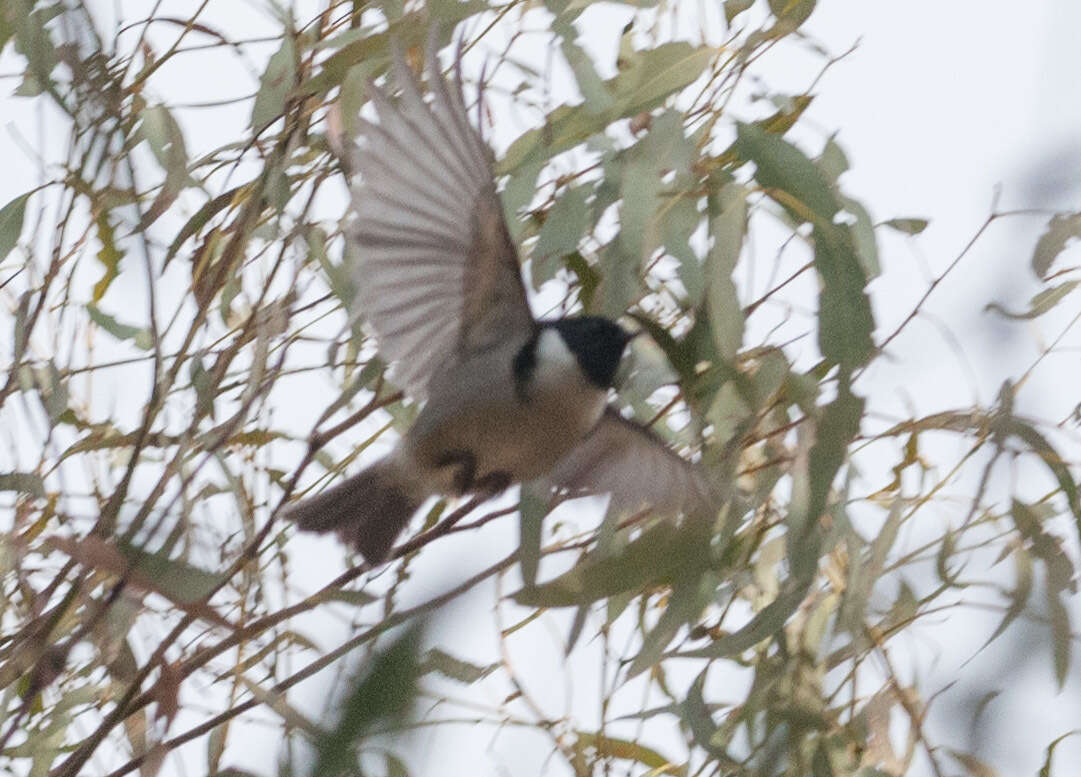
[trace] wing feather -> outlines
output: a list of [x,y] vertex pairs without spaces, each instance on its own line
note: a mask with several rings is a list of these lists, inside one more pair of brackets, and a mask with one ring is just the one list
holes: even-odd
[[468,119],[462,90],[459,55],[454,86],[450,88],[440,72],[436,37],[432,34],[427,48],[429,101],[425,102],[415,76],[397,51],[392,72],[401,94],[396,102],[374,85],[369,88],[379,123],[360,121],[363,143],[355,161],[359,177],[352,190],[356,220],[349,233],[357,248],[354,271],[358,307],[376,333],[384,358],[395,363],[395,379],[416,398],[425,399],[429,382],[448,362],[512,339],[526,340],[535,325],[525,295],[517,252],[510,238],[493,181],[490,152]]
[[556,465],[549,478],[553,485],[572,494],[610,493],[615,509],[627,511],[650,507],[660,512],[694,511],[711,503],[708,485],[701,469],[672,451],[658,436],[642,425],[623,417],[610,406],[590,434]]

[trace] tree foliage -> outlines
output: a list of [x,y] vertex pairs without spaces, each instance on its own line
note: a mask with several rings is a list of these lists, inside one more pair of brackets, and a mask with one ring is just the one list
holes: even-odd
[[[1013,411],[1021,375],[990,403],[898,418],[877,411],[873,370],[968,249],[946,264],[908,316],[894,323],[879,316],[867,286],[880,273],[879,229],[917,236],[928,222],[904,214],[878,224],[840,181],[849,164],[838,142],[812,131],[803,117],[828,68],[845,66],[804,33],[816,0],[728,0],[702,17],[694,35],[675,35],[678,6],[644,1],[602,10],[626,21],[615,57],[602,61],[585,45],[591,2],[330,3],[306,19],[277,9],[271,46],[202,19],[138,13],[109,27],[92,5],[9,0],[0,10],[0,44],[22,73],[13,99],[38,104],[64,139],[62,153],[0,211],[0,293],[8,311],[0,392],[0,489],[11,518],[3,524],[0,668],[5,705],[0,751],[9,771],[42,775],[168,773],[171,754],[196,742],[195,773],[246,773],[235,725],[260,714],[280,730],[282,773],[412,773],[416,743],[394,735],[418,726],[524,728],[550,740],[560,773],[662,775],[901,775],[916,769],[990,774],[978,754],[953,749],[925,724],[931,692],[898,666],[899,638],[984,590],[1001,618],[988,641],[1018,629],[1040,629],[1057,683],[1066,683],[1074,638],[1067,601],[1076,588],[1070,548],[1081,526],[1081,501],[1055,429]],[[437,503],[385,570],[356,563],[309,595],[290,581],[304,561],[279,513],[286,501],[332,482],[414,417],[351,307],[339,164],[326,144],[327,111],[336,102],[347,126],[364,102],[364,83],[384,77],[394,40],[417,66],[430,23],[485,66],[490,101],[478,114],[504,147],[497,164],[503,202],[534,292],[553,309],[632,317],[643,329],[623,395],[630,411],[707,468],[725,503],[715,522],[681,524],[552,506],[529,485],[512,506]],[[554,618],[569,654],[601,648],[596,716],[558,715],[530,696],[529,667],[514,664],[507,644],[542,629]],[[463,573],[432,599],[402,604],[414,569],[461,531],[482,535],[496,521],[519,521],[520,541],[498,562]],[[456,630],[409,630],[442,606],[495,580],[498,660],[463,654]],[[164,75],[212,52],[236,57],[224,79],[243,85],[246,67],[256,68],[252,94],[219,105],[178,105]],[[1072,298],[1077,282],[1055,262],[1081,225],[1081,214],[1054,214],[1033,253],[1032,269],[1047,285],[1025,311],[991,310],[1029,320]],[[788,46],[818,60],[802,94],[778,94],[754,79],[757,62]],[[331,693],[339,724],[322,723],[297,706],[290,690],[331,667],[361,679]],[[553,71],[516,53],[527,37],[541,35],[575,83],[566,102],[550,105]],[[194,145],[191,128],[218,108],[242,109],[247,122]],[[313,613],[345,617],[355,631],[333,646],[305,629]],[[1002,487],[1002,474],[1021,468],[1029,482]],[[415,683],[419,696],[440,700],[408,715]],[[472,702],[478,688],[502,695],[494,706]],[[1066,731],[1047,732],[1047,766]],[[1011,214],[994,210],[973,241]],[[502,116],[524,116],[517,131]]]

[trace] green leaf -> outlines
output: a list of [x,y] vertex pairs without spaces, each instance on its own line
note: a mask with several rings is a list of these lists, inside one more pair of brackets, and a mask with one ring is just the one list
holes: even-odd
[[807,494],[805,499],[793,499],[786,522],[790,528],[786,536],[789,563],[793,578],[800,581],[811,580],[817,567],[821,541],[819,516],[826,510],[834,480],[846,458],[849,445],[858,434],[865,401],[850,392],[848,380],[844,379],[840,384],[836,398],[823,409],[815,427],[814,442],[808,453],[806,483],[798,472],[794,491]]
[[984,310],[996,312],[1005,317],[1016,320],[1034,319],[1046,313],[1055,307],[1079,285],[1081,281],[1074,280],[1065,282],[1059,285],[1045,289],[1032,297],[1029,303],[1029,309],[1022,313],[1012,313],[997,303],[993,302],[986,305]]
[[620,100],[620,116],[628,116],[653,107],[660,101],[696,81],[719,51],[709,46],[695,47],[688,43],[680,41],[662,44],[653,49],[639,53],[630,66],[608,82],[609,88]]
[[908,235],[914,235],[922,233],[930,223],[927,219],[917,218],[897,218],[882,222],[885,226]]
[[236,196],[245,187],[237,186],[215,197],[202,205],[199,209],[181,228],[167,250],[163,265],[167,265],[171,259],[175,256],[184,242],[202,229],[214,215],[231,204]]
[[1035,248],[1031,262],[1032,269],[1039,278],[1046,278],[1056,258],[1066,247],[1070,241],[1081,236],[1081,212],[1069,214],[1063,213],[1054,215],[1048,223],[1045,231],[1039,239]]
[[970,754],[957,751],[953,749],[949,750],[951,756],[961,764],[966,770],[970,777],[998,777],[997,772],[981,760]]
[[1073,643],[1070,622],[1069,611],[1064,603],[1060,594],[1049,587],[1046,597],[1051,627],[1051,643],[1055,675],[1059,691],[1063,690],[1069,672]]
[[250,124],[255,134],[260,134],[271,123],[281,116],[296,81],[296,54],[295,41],[288,31],[283,37],[281,47],[270,57],[253,104]]
[[0,261],[6,258],[16,245],[22,230],[24,222],[26,204],[30,196],[29,193],[15,198],[0,209]]
[[553,22],[553,30],[563,37],[561,49],[567,62],[575,76],[576,82],[583,97],[586,110],[595,114],[605,113],[613,107],[614,100],[604,81],[597,72],[592,61],[587,54],[574,40],[574,28],[569,25],[562,25],[569,28],[571,34],[565,35],[557,31],[557,22]]
[[548,114],[542,127],[527,131],[512,143],[496,167],[499,174],[506,174],[525,164],[532,164],[549,159],[582,143],[615,121],[655,107],[666,98],[692,83],[699,77],[718,51],[711,47],[695,47],[685,42],[673,42],[660,45],[654,49],[638,53],[630,65],[618,75],[604,83],[607,90],[616,97],[615,105],[603,114],[592,113],[586,104],[559,106]]
[[1052,777],[1051,770],[1054,752],[1058,745],[1066,738],[1073,736],[1081,735],[1081,730],[1075,729],[1061,735],[1052,741],[1046,749],[1046,757],[1043,765],[1038,773],[1037,777]]
[[687,306],[696,308],[700,305],[705,294],[705,274],[702,262],[691,245],[691,239],[702,221],[702,215],[699,211],[699,197],[693,194],[672,194],[662,205],[661,222],[661,242],[666,253],[678,261],[677,272],[687,294]]
[[850,227],[852,238],[865,279],[876,278],[881,272],[878,253],[877,240],[870,214],[858,200],[842,196],[841,200],[846,211],[855,217],[855,221]]
[[520,217],[520,212],[532,202],[537,192],[537,179],[546,162],[541,160],[528,165],[522,166],[508,176],[501,194],[504,216],[512,235],[516,242],[520,243],[527,227],[530,223]]
[[213,419],[215,415],[216,383],[203,365],[201,354],[194,354],[189,361],[189,378],[196,394],[195,417],[200,418],[207,416]]
[[484,666],[477,665],[451,655],[437,648],[432,648],[426,652],[423,659],[418,666],[418,674],[422,675],[432,672],[436,672],[450,679],[463,684],[474,684],[500,668],[501,664],[495,663]]
[[1079,535],[1081,537],[1081,505],[1076,484],[1068,468],[1060,455],[1044,436],[1031,426],[1013,417],[1009,417],[996,420],[996,431],[1019,438],[1027,444],[1031,450],[1039,456],[1055,477],[1067,500],[1070,510],[1074,516]]
[[712,745],[711,741],[717,729],[709,709],[703,698],[703,691],[706,678],[709,667],[707,666],[695,679],[682,702],[679,706],[682,720],[686,723],[691,732],[694,742],[711,754],[720,755],[717,748]]
[[139,136],[147,142],[156,159],[167,174],[176,174],[177,168],[183,168],[186,175],[187,157],[186,145],[182,131],[171,111],[164,105],[156,104],[144,107],[140,115]]
[[950,570],[949,561],[956,551],[956,536],[953,530],[948,528],[945,533],[936,554],[935,569],[940,582],[946,587],[962,587],[958,580],[958,574]]
[[815,442],[810,451],[808,468],[810,480],[810,491],[808,517],[815,521],[825,509],[834,478],[845,460],[849,446],[859,433],[865,400],[850,392],[847,382],[842,382],[837,397],[825,408],[816,426]]
[[639,276],[640,258],[625,251],[621,241],[617,238],[605,246],[600,255],[600,277],[593,298],[591,312],[617,319],[637,297],[639,289]]
[[533,260],[564,256],[576,250],[584,234],[590,226],[590,211],[586,203],[592,187],[587,185],[568,188],[559,196],[547,215],[532,253]]
[[55,424],[68,408],[69,395],[66,385],[54,363],[50,359],[45,366],[36,368],[32,370],[33,380],[43,406],[51,422]]
[[47,26],[48,22],[65,11],[63,3],[46,4],[33,2],[5,0],[0,7],[7,6],[8,17],[14,29],[15,49],[27,59],[28,66],[22,83],[16,93],[25,96],[34,96],[49,88],[53,88],[51,73],[58,63],[57,50]]
[[780,137],[752,124],[738,123],[734,150],[743,159],[754,162],[756,166],[755,179],[764,187],[778,189],[791,195],[808,207],[812,213],[800,212],[786,205],[796,218],[802,221],[823,222],[832,225],[834,216],[841,209],[829,181],[818,167],[797,148]]
[[139,227],[144,229],[152,223],[171,206],[190,179],[187,172],[188,160],[185,140],[181,128],[168,108],[163,105],[146,106],[141,112],[138,135],[147,142],[153,154],[165,173],[165,180],[150,207],[143,213]]
[[717,195],[721,211],[710,222],[713,243],[709,256],[707,286],[707,296],[708,312],[712,336],[719,354],[728,361],[734,360],[742,343],[744,324],[743,310],[734,284],[731,277],[741,253],[746,231],[746,192],[740,184],[732,183],[725,186]]
[[751,620],[738,630],[720,637],[704,648],[692,651],[681,652],[679,656],[689,658],[723,658],[736,655],[779,633],[783,628],[788,619],[798,608],[806,596],[807,586],[790,579],[782,588],[777,598],[755,615]]
[[682,192],[662,191],[662,176],[669,171],[675,171],[677,177],[687,174],[695,154],[694,146],[685,135],[682,117],[677,111],[667,111],[654,121],[648,134],[627,151],[622,174],[619,242],[622,256],[633,263],[636,281],[638,267],[650,258],[661,243],[664,225],[670,211],[682,196]]
[[384,756],[386,763],[386,777],[410,777],[409,772],[404,763],[390,752],[385,752]]
[[24,493],[34,497],[45,498],[45,488],[43,479],[38,474],[22,472],[9,472],[0,474],[0,491],[13,491],[19,493]]
[[128,542],[117,541],[117,549],[122,557],[147,580],[152,589],[179,604],[192,604],[204,601],[221,583],[221,575],[204,570],[179,559],[172,559],[160,552],[148,552]]
[[347,75],[352,68],[359,66],[368,71],[368,77],[373,78],[384,70],[389,60],[388,50],[389,32],[370,33],[364,38],[347,43],[323,62],[320,71],[298,87],[298,92],[305,95],[324,93],[335,87],[341,86]]
[[548,511],[548,489],[537,482],[522,485],[520,492],[519,523],[520,534],[519,561],[524,586],[529,587],[534,585],[538,569],[540,555],[543,521]]
[[725,0],[723,4],[726,22],[730,25],[732,21],[736,16],[752,7],[754,0]]
[[121,260],[125,253],[118,249],[115,243],[114,229],[108,218],[108,212],[102,211],[95,220],[101,248],[96,254],[97,258],[105,268],[103,276],[94,286],[92,292],[92,302],[96,304],[104,295],[113,280],[117,277]]
[[325,601],[340,602],[354,606],[361,607],[366,606],[377,601],[381,598],[362,590],[346,589],[335,589],[325,590],[318,595],[319,602]]
[[846,155],[840,145],[836,142],[835,137],[831,137],[826,143],[820,155],[816,161],[817,165],[830,180],[836,182],[842,174],[848,170],[850,165]]
[[669,596],[667,606],[655,625],[645,637],[641,649],[627,670],[627,679],[632,678],[654,665],[659,661],[664,650],[675,637],[679,630],[685,626],[694,624],[705,606],[709,603],[715,586],[711,575],[705,575],[700,579],[690,579],[677,584]]
[[903,516],[902,501],[898,500],[892,505],[886,521],[874,540],[866,559],[855,544],[860,540],[852,531],[848,551],[850,569],[849,578],[846,584],[838,618],[839,626],[858,638],[862,637],[865,626],[865,615],[868,602],[874,586],[881,576],[889,551],[896,540]]
[[687,772],[686,767],[679,765],[652,749],[633,741],[613,737],[607,733],[595,733],[576,730],[575,734],[577,738],[573,746],[574,750],[580,753],[589,751],[599,758],[623,760],[641,764],[652,769],[650,774],[659,776],[665,774],[683,777]]
[[0,54],[2,52],[7,43],[14,34],[14,28],[7,17],[8,10],[4,8],[0,8]]
[[815,8],[817,0],[768,0],[771,10],[780,22],[784,22],[785,30],[795,30],[808,18]]
[[815,265],[822,279],[822,287],[819,294],[818,346],[823,356],[827,361],[849,368],[866,364],[875,350],[872,336],[874,321],[869,299],[864,290],[866,279],[847,229],[833,224],[816,224],[814,231]]
[[120,341],[132,340],[134,345],[142,350],[150,350],[153,346],[152,336],[148,330],[121,323],[116,318],[101,311],[94,304],[87,304],[86,308],[90,319]]
[[741,157],[756,164],[755,178],[762,186],[773,190],[769,194],[798,221],[811,221],[814,226],[815,264],[824,284],[819,299],[819,348],[828,361],[850,367],[866,364],[873,350],[872,332],[874,325],[869,299],[864,291],[866,276],[850,230],[843,225],[833,223],[841,207],[830,182],[819,168],[792,144],[753,125],[739,124],[734,149]]
[[511,595],[519,604],[535,607],[561,607],[582,605],[627,591],[638,591],[648,584],[660,584],[688,574],[688,569],[700,569],[708,557],[708,548],[703,546],[696,534],[679,530],[668,522],[660,522],[614,554],[600,559],[587,558],[573,569],[551,581],[534,587],[525,587]]
[[417,652],[421,639],[421,628],[414,626],[382,653],[366,661],[367,672],[354,686],[345,702],[338,722],[334,728],[320,736],[314,744],[316,763],[309,774],[321,777],[355,772],[356,746],[365,734],[379,721],[396,721],[406,716],[412,706],[418,672]]

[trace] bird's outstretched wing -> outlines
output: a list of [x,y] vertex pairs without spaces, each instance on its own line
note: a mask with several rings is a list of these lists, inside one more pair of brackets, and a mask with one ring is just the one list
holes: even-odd
[[394,76],[402,95],[396,104],[374,84],[369,89],[380,123],[361,122],[362,147],[356,157],[359,178],[351,188],[356,219],[350,235],[355,242],[357,262],[354,272],[359,310],[375,330],[383,356],[395,363],[395,380],[417,399],[424,399],[429,382],[447,362],[515,338],[527,339],[534,326],[523,285],[517,252],[508,233],[493,179],[490,151],[469,121],[462,93],[459,59],[454,85],[448,85],[441,75],[435,33],[429,37],[426,59],[431,103],[424,102],[414,75],[400,54],[395,55]]
[[555,467],[549,477],[552,484],[573,494],[611,493],[612,503],[617,509],[627,511],[650,507],[660,512],[686,512],[707,508],[712,504],[709,487],[700,468],[676,454],[655,434],[640,424],[624,418],[614,409],[609,407],[593,430],[565,457]]

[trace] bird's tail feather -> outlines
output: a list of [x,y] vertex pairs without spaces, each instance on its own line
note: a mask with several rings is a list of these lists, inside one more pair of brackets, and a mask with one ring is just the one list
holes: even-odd
[[336,532],[344,542],[354,547],[369,563],[376,564],[386,560],[395,541],[425,498],[410,482],[393,458],[386,458],[341,483],[310,498],[290,506],[285,515],[303,530],[321,533]]

